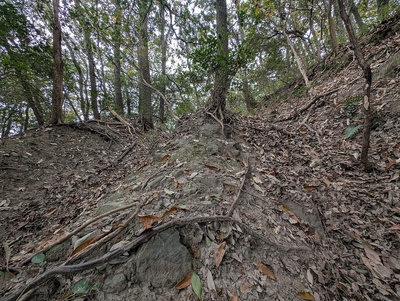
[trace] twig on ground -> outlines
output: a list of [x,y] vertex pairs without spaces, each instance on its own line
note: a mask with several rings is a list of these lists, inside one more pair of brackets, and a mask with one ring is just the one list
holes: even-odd
[[241,192],[244,186],[244,184],[249,173],[250,169],[250,162],[248,158],[247,161],[247,168],[240,185],[239,190],[233,202],[230,207],[230,208],[227,213],[226,216],[232,216],[234,209],[241,194]]
[[136,142],[135,142],[125,149],[125,150],[120,156],[111,163],[104,167],[100,170],[97,172],[100,173],[109,168],[120,162],[136,145]]
[[270,245],[286,251],[291,250],[309,250],[308,248],[300,247],[283,246],[271,241],[269,241],[264,237],[254,232],[250,227],[231,217],[225,215],[225,216],[218,215],[216,216],[205,216],[185,218],[172,220],[158,225],[150,229],[145,230],[134,240],[125,246],[107,253],[101,257],[96,259],[79,264],[73,265],[63,265],[55,267],[32,279],[32,281],[26,285],[26,287],[6,297],[3,301],[15,301],[26,292],[36,287],[48,279],[52,276],[79,272],[94,268],[103,264],[116,257],[133,250],[149,240],[152,237],[172,227],[180,227],[197,223],[222,222],[231,222],[235,223],[254,234],[254,233],[263,241]]
[[321,98],[328,96],[339,91],[339,87],[335,89],[331,90],[323,94],[315,96],[307,105],[294,112],[290,115],[284,118],[280,119],[274,122],[281,122],[288,121],[293,119],[308,109],[314,104]]
[[126,219],[120,227],[111,233],[110,233],[96,242],[90,245],[90,247],[83,250],[67,260],[62,264],[65,265],[71,263],[86,255],[92,251],[99,246],[103,245],[121,233],[127,226],[131,224],[132,220],[136,217],[139,212],[140,209],[144,203],[143,199],[138,205],[134,213],[127,219]]

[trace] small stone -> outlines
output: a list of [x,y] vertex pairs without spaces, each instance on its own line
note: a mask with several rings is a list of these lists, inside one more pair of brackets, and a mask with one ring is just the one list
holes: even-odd
[[179,232],[175,229],[169,229],[155,236],[147,243],[142,246],[138,251],[136,265],[138,278],[142,281],[150,282],[155,288],[162,287],[170,288],[192,271],[191,264],[192,258],[190,253],[187,248],[180,243],[180,237]]
[[120,273],[113,275],[109,275],[105,280],[103,285],[103,289],[105,292],[112,293],[123,291],[126,288],[127,284],[127,280],[124,274]]

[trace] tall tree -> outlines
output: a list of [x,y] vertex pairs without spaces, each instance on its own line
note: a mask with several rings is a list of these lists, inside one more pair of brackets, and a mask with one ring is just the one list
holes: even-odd
[[327,16],[328,23],[328,27],[330,39],[332,46],[333,53],[336,55],[338,54],[338,42],[337,37],[335,20],[332,14],[333,4],[334,0],[324,0],[325,8]]
[[343,0],[338,0],[339,8],[341,17],[344,23],[349,36],[350,41],[354,48],[354,52],[357,60],[359,64],[363,71],[365,80],[364,91],[364,100],[363,104],[364,118],[364,123],[363,142],[361,154],[360,159],[366,171],[371,171],[372,167],[368,159],[368,155],[370,140],[370,136],[372,125],[372,117],[371,98],[370,94],[371,90],[372,74],[371,69],[369,65],[365,59],[362,51],[361,46],[356,36],[352,25],[349,17],[345,9],[344,5]]
[[95,63],[93,51],[93,47],[91,38],[91,34],[89,28],[85,25],[84,32],[84,37],[86,46],[86,50],[88,59],[89,74],[90,84],[90,91],[91,101],[90,99],[91,106],[93,113],[94,118],[97,119],[101,119],[101,118],[98,107],[98,93],[96,76],[95,69]]
[[137,2],[139,9],[139,16],[138,25],[139,29],[138,36],[138,43],[137,50],[138,54],[139,76],[139,117],[142,124],[144,130],[149,130],[154,127],[153,122],[153,110],[151,101],[151,97],[152,91],[150,86],[151,84],[148,43],[148,16],[152,3],[145,0],[140,0]]
[[59,18],[59,0],[52,0],[53,8],[53,46],[54,68],[53,90],[52,95],[52,107],[50,119],[50,124],[59,124],[63,122],[62,119],[63,93],[63,62],[62,57],[61,38],[62,40],[61,31],[61,26]]
[[115,103],[119,113],[124,114],[124,106],[122,94],[121,79],[121,35],[122,17],[121,0],[115,0],[115,9],[114,16],[115,20],[113,36],[113,41],[114,57],[113,61],[114,65],[114,83],[115,99]]
[[227,9],[227,5],[226,0],[216,0],[216,21],[217,43],[217,53],[214,86],[210,100],[209,105],[211,110],[215,110],[220,117],[223,118],[222,113],[225,109],[226,105],[226,95],[228,90],[229,78],[229,68],[228,61],[229,57],[228,38],[228,30]]
[[[160,13],[160,30],[161,34],[160,38],[161,42],[161,84],[160,91],[164,96],[166,92],[166,73],[167,51],[167,42],[165,32],[166,23],[165,16],[165,6],[164,1],[160,1],[159,3]],[[163,123],[165,119],[165,105],[163,97],[159,96],[159,118]]]

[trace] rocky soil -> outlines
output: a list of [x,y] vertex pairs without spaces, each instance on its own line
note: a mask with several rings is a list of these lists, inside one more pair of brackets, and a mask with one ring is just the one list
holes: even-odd
[[348,47],[336,58],[331,58],[312,71],[313,89],[307,92],[299,86],[286,89],[285,97],[272,95],[265,110],[256,117],[226,113],[223,127],[202,110],[182,120],[173,133],[157,132],[142,134],[133,122],[129,125],[114,121],[92,122],[37,129],[0,141],[0,296],[0,300],[305,300],[400,300],[400,90],[400,31],[390,30],[399,24],[396,18],[367,35],[364,50],[374,73],[373,96],[376,115],[371,141],[370,158],[375,167],[372,173],[366,173],[358,162],[362,140],[362,128],[357,132],[356,127],[362,124],[361,100],[363,80],[361,71]]

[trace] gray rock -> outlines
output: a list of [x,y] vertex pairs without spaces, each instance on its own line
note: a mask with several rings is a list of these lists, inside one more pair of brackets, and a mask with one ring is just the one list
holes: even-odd
[[127,280],[124,274],[120,273],[113,275],[109,275],[105,280],[103,286],[103,290],[106,292],[111,293],[120,292],[124,290],[126,288],[127,284]]
[[165,287],[170,288],[192,271],[191,262],[192,264],[192,258],[190,253],[187,248],[180,243],[180,239],[179,232],[175,229],[169,229],[157,235],[139,249],[137,255],[136,268],[137,266],[137,275],[139,280],[149,282],[155,287]]

